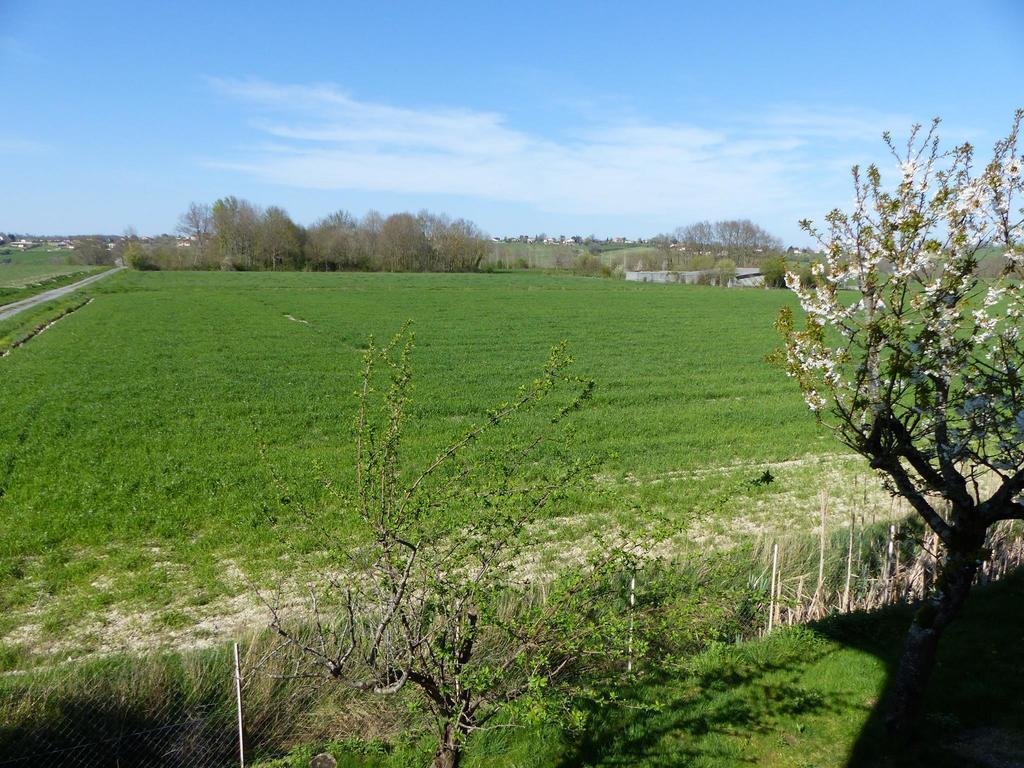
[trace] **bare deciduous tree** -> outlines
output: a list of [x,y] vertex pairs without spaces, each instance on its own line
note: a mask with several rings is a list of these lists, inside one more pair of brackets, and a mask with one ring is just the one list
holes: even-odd
[[213,231],[213,220],[212,211],[209,205],[192,202],[184,213],[179,217],[177,232],[190,240],[192,266],[195,267],[203,263],[208,257],[209,245]]
[[255,264],[259,222],[263,215],[261,209],[249,201],[230,196],[216,201],[211,208],[214,234],[219,259],[227,266],[240,267],[250,270]]
[[727,256],[745,265],[758,261],[765,256],[782,249],[782,242],[758,225],[747,219],[741,220],[726,220],[714,222],[704,221],[678,228],[675,233],[676,239],[686,247],[687,253],[693,256],[704,254]]

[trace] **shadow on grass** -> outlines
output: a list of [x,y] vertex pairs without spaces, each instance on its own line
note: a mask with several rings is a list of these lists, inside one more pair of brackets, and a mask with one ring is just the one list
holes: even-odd
[[70,701],[44,725],[17,726],[3,730],[0,740],[0,766],[33,766],[38,765],[142,767],[161,765],[204,766],[231,765],[237,758],[230,717],[202,712],[179,716],[169,723],[167,718],[151,717],[128,711],[115,711],[98,707],[91,701]]
[[678,678],[645,679],[642,687],[625,693],[622,706],[597,708],[592,714],[591,725],[559,763],[559,768],[574,766],[648,766],[652,768],[685,765],[754,765],[759,763],[742,744],[752,736],[769,737],[781,720],[795,720],[812,713],[839,713],[851,704],[844,696],[814,690],[801,681],[808,659],[800,659],[815,643],[807,637],[779,637],[748,647],[738,654],[729,649],[703,656],[699,666],[681,672]]
[[850,768],[953,768],[1024,768],[1024,572],[1000,583],[975,590],[962,617],[945,635],[917,740],[907,750],[889,751],[884,738],[884,719],[893,671],[914,609],[903,606],[876,613],[838,616],[809,627],[784,631],[766,640],[703,655],[693,668],[681,670],[677,676],[643,680],[643,685],[624,693],[621,706],[594,708],[587,730],[573,741],[558,766],[644,767],[773,765],[800,768],[843,766]]
[[1019,571],[999,583],[974,589],[960,618],[947,631],[940,643],[939,658],[930,684],[924,712],[911,746],[897,750],[887,747],[884,724],[894,674],[905,633],[911,621],[913,609],[907,606],[894,607],[879,614],[841,617],[820,624],[817,629],[831,640],[873,655],[885,662],[885,683],[867,721],[852,746],[846,765],[850,768],[921,766],[938,768],[1024,768],[1024,572]]

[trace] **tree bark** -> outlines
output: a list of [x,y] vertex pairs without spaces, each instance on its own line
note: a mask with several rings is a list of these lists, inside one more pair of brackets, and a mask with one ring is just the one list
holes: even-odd
[[462,755],[462,744],[454,723],[447,723],[444,727],[432,764],[432,768],[458,768]]
[[959,614],[968,595],[979,564],[977,551],[950,553],[939,575],[937,597],[927,600],[917,612],[908,633],[895,675],[892,698],[886,720],[886,728],[890,738],[898,742],[908,741],[923,705],[926,688],[935,663],[939,641],[946,628]]

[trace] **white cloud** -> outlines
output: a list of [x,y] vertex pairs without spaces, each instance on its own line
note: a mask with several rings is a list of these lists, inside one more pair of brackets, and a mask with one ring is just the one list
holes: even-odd
[[877,142],[885,130],[897,134],[908,130],[915,120],[905,115],[896,115],[866,110],[812,108],[796,105],[777,108],[760,118],[757,131],[766,134],[784,135],[809,140],[815,139],[836,142],[866,141]]
[[628,121],[588,125],[569,136],[554,138],[514,128],[498,113],[453,108],[413,109],[361,101],[331,85],[293,85],[213,79],[212,87],[243,105],[251,122],[267,141],[213,165],[246,173],[263,181],[302,188],[362,190],[421,195],[458,195],[526,204],[550,213],[667,217],[680,223],[696,218],[744,215],[788,224],[807,215],[818,216],[827,211],[814,182],[832,155],[849,155],[852,144],[866,143],[876,153],[879,135],[886,127],[898,132],[910,125],[906,118],[853,112],[787,108],[713,127],[690,124]]

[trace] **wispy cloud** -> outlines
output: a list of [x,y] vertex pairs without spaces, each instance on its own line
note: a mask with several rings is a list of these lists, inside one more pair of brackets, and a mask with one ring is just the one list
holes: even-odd
[[753,129],[768,135],[782,135],[798,137],[805,141],[816,140],[835,142],[877,141],[884,131],[900,132],[909,129],[913,121],[910,117],[866,110],[815,108],[799,105],[778,107],[763,115]]
[[0,155],[18,155],[37,154],[49,151],[50,146],[44,143],[31,139],[26,139],[13,136],[6,136],[0,135]]
[[830,154],[848,156],[852,145],[875,142],[884,128],[899,130],[909,123],[901,116],[784,107],[766,114],[709,125],[630,120],[588,124],[568,136],[553,137],[515,128],[499,113],[456,108],[412,109],[360,100],[332,85],[295,85],[216,79],[210,85],[245,109],[245,116],[263,137],[262,143],[214,163],[274,183],[302,188],[367,190],[422,195],[457,195],[528,204],[542,211],[569,214],[613,214],[652,217],[673,216],[681,222],[693,217],[738,215],[783,217],[788,221],[817,211],[799,207],[822,202],[814,186],[814,174]]

